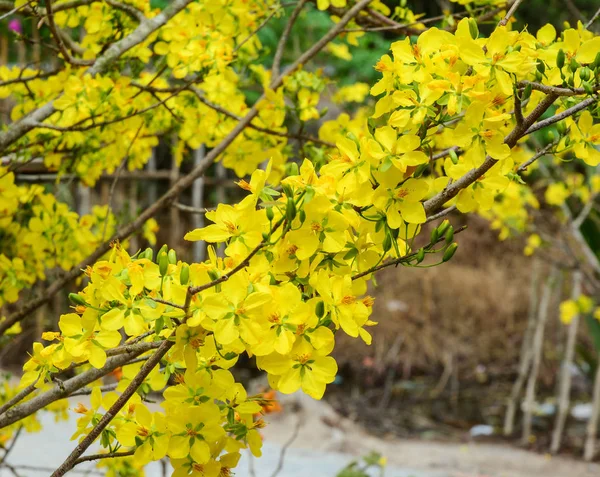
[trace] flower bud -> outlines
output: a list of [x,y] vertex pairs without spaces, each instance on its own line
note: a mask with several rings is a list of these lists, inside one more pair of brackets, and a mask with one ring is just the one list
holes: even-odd
[[437,227],[438,231],[438,237],[440,237],[445,234],[446,231],[450,225],[450,222],[446,219]]
[[168,253],[168,259],[170,264],[176,264],[177,262],[177,257],[176,252],[174,249],[170,249]]
[[299,175],[299,171],[297,163],[292,162],[292,163],[289,164],[289,170],[288,175],[291,176],[295,176]]
[[417,263],[421,263],[424,260],[425,256],[425,252],[424,248],[420,248],[416,256],[416,261]]
[[454,229],[452,225],[450,225],[446,231],[445,236],[445,240],[448,244],[452,243],[454,235]]
[[165,243],[159,250],[157,256],[158,258],[162,252],[167,253],[168,249],[167,245]]
[[571,71],[572,72],[574,73],[578,69],[580,65],[579,64],[576,60],[575,58],[571,58],[571,61],[569,67]]
[[582,80],[586,81],[590,78],[591,74],[591,72],[589,68],[588,67],[584,67],[579,70],[579,75]]
[[583,82],[583,87],[587,94],[591,95],[594,94],[594,90],[589,82],[585,81],[587,82]]
[[562,69],[564,67],[566,58],[565,53],[562,49],[560,49],[557,55],[556,60],[556,66],[560,69]]
[[538,71],[542,74],[546,73],[545,72],[545,63],[542,61],[538,59],[537,61],[537,65],[536,66]]
[[442,262],[446,262],[450,260],[453,256],[458,248],[458,244],[455,242],[448,246],[443,255]]
[[189,265],[185,264],[183,264],[180,273],[180,282],[183,286],[188,284],[190,271]]
[[302,209],[298,214],[299,218],[301,223],[304,223],[306,219],[306,214],[305,210]]
[[159,254],[158,258],[159,270],[161,276],[165,276],[167,272],[169,263],[169,259],[167,253],[164,252],[164,251]]
[[88,305],[85,300],[81,295],[74,293],[69,293],[68,297],[71,302],[72,303],[77,306],[88,306]]
[[438,240],[440,236],[438,229],[439,228],[435,228],[431,231],[430,242],[431,244],[435,244]]
[[392,238],[390,234],[386,233],[383,243],[383,248],[384,252],[386,252],[390,250],[392,246]]
[[450,149],[448,154],[451,160],[455,165],[458,164],[458,157],[455,150],[454,149]]
[[294,202],[291,198],[287,200],[286,211],[286,219],[289,225],[292,222],[296,215],[296,207]]
[[144,252],[143,254],[143,258],[145,258],[151,261],[153,260],[153,252],[152,248],[148,247]]
[[273,208],[274,207],[270,206],[266,208],[266,215],[269,221],[272,221],[274,217],[274,213]]
[[469,18],[468,22],[469,30],[471,36],[474,40],[478,38],[479,34],[479,30],[478,28],[477,21],[473,18]]
[[322,318],[324,316],[325,312],[325,305],[323,301],[322,300],[317,302],[315,308],[315,312],[318,318]]

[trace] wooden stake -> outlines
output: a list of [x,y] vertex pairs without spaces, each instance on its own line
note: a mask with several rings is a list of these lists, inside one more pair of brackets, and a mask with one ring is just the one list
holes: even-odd
[[530,288],[529,310],[527,324],[520,351],[520,359],[517,379],[514,384],[510,395],[507,401],[507,409],[505,417],[503,433],[506,437],[512,435],[514,428],[514,420],[519,399],[529,371],[532,359],[532,339],[536,321],[538,301],[538,287],[540,263],[537,259],[533,259]]
[[544,284],[538,311],[533,338],[531,369],[527,383],[523,423],[522,444],[528,444],[530,441],[532,425],[533,409],[535,398],[536,385],[543,352],[544,331],[549,311],[552,294],[552,289],[557,277],[557,271],[555,268]]
[[[551,447],[551,452],[556,453],[560,449],[563,431],[570,406],[571,372],[573,362],[579,319],[579,315],[575,315],[569,325],[566,345],[564,358],[561,367],[558,395],[558,411],[552,438]],[[572,280],[572,286],[571,299],[576,301],[581,294],[582,273],[578,269],[573,273]]]

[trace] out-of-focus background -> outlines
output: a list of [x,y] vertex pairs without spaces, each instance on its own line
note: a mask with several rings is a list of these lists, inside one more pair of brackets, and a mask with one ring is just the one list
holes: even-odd
[[[461,455],[484,456],[478,472],[483,472],[485,461],[527,459],[521,451],[489,456],[485,446],[494,443],[519,443],[522,394],[518,399],[512,437],[503,436],[506,406],[518,374],[523,342],[531,312],[551,267],[546,260],[524,256],[525,240],[517,237],[501,241],[483,218],[449,215],[454,226],[467,225],[468,229],[460,235],[460,250],[451,262],[432,269],[392,268],[382,272],[370,293],[375,297],[374,318],[379,324],[372,329],[373,346],[339,335],[335,354],[341,369],[335,383],[328,388],[325,407],[317,414],[334,441],[339,430],[341,442],[354,433],[360,433],[365,449],[337,448],[333,451],[369,454],[367,432],[381,440],[373,444],[382,453],[399,453],[394,460],[416,464],[433,458],[427,452],[443,457],[449,448],[448,460]],[[558,304],[569,296],[568,271],[559,273],[551,293],[550,313],[543,338],[542,359],[536,386],[532,436],[523,446],[545,454],[549,446],[556,410],[557,385],[567,329],[559,320]],[[119,221],[128,221],[203,157],[200,149],[177,166],[172,153],[173,145],[167,136],[156,149],[144,171],[122,173],[114,194],[115,212]],[[567,422],[561,453],[579,458],[590,413],[591,386],[598,364],[593,336],[585,326],[580,328],[573,375],[572,410]],[[42,184],[82,214],[89,213],[95,205],[106,204],[114,175],[106,173],[92,190],[80,186],[75,177],[64,175],[59,178],[34,160],[16,172],[17,182]],[[364,82],[372,85],[379,74],[372,67],[396,37],[380,32],[363,35],[350,60],[329,55],[321,66],[342,83]],[[548,21],[558,26],[590,18],[599,6],[598,0],[525,0],[519,10],[519,27],[534,32]],[[42,54],[39,44],[45,40],[34,26],[15,15],[0,21],[0,66],[39,61]],[[59,316],[68,309],[65,293],[27,319],[23,328],[28,331],[0,349],[0,363],[5,369],[17,371],[40,330],[55,327]],[[203,181],[180,197],[180,202],[195,207],[211,207],[219,203],[236,201],[242,195],[231,172],[216,164]],[[185,232],[203,225],[203,217],[175,207],[158,218],[158,244],[167,243],[188,260],[201,259],[206,250],[181,240]],[[288,53],[290,58],[324,33],[330,24],[327,15],[312,9],[300,17]],[[314,405],[283,401],[285,418],[275,417],[274,439],[286,439],[286,433],[293,435],[297,407]],[[401,450],[381,443],[394,438],[410,438],[459,444],[454,447],[413,448],[407,443]],[[411,9],[430,17],[452,8],[450,1],[409,1]],[[259,32],[265,48],[274,50],[286,20],[282,19]],[[261,387],[261,377],[249,361],[237,371],[240,378]],[[531,475],[545,468],[544,457],[535,456],[538,460],[521,475]],[[132,251],[149,245],[143,235],[130,240]],[[6,121],[10,105],[7,100],[0,100],[0,122]],[[340,114],[338,104],[319,104],[330,109],[323,121]],[[519,475],[516,470],[492,475]],[[398,1],[385,0],[392,9]],[[312,134],[317,134],[319,124],[314,123]],[[473,442],[482,443],[480,447],[471,447]]]

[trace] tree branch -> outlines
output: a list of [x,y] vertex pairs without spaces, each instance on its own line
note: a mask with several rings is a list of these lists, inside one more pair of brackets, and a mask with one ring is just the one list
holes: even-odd
[[52,389],[10,409],[0,416],[0,429],[12,424],[34,413],[53,402],[69,396],[73,392],[83,387],[104,376],[115,369],[124,365],[133,357],[135,357],[149,350],[148,343],[138,343],[138,344],[130,346],[128,350],[116,356],[109,358],[102,368],[92,368],[74,377],[62,382],[60,386],[57,386]]

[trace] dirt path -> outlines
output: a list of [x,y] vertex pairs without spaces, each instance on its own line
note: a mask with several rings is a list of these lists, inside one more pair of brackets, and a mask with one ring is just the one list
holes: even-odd
[[391,477],[406,475],[406,469],[415,472],[415,476],[450,477],[530,477],[534,476],[555,477],[596,477],[600,475],[600,464],[588,464],[574,459],[544,456],[506,445],[475,443],[463,444],[380,438],[370,435],[353,423],[341,417],[325,402],[317,402],[301,394],[283,398],[286,411],[278,415],[268,416],[269,425],[264,429],[265,443],[284,443],[297,431],[297,436],[290,447],[291,455],[296,450],[311,450],[328,453],[340,453],[360,456],[374,450],[386,456],[389,466],[386,476]]

